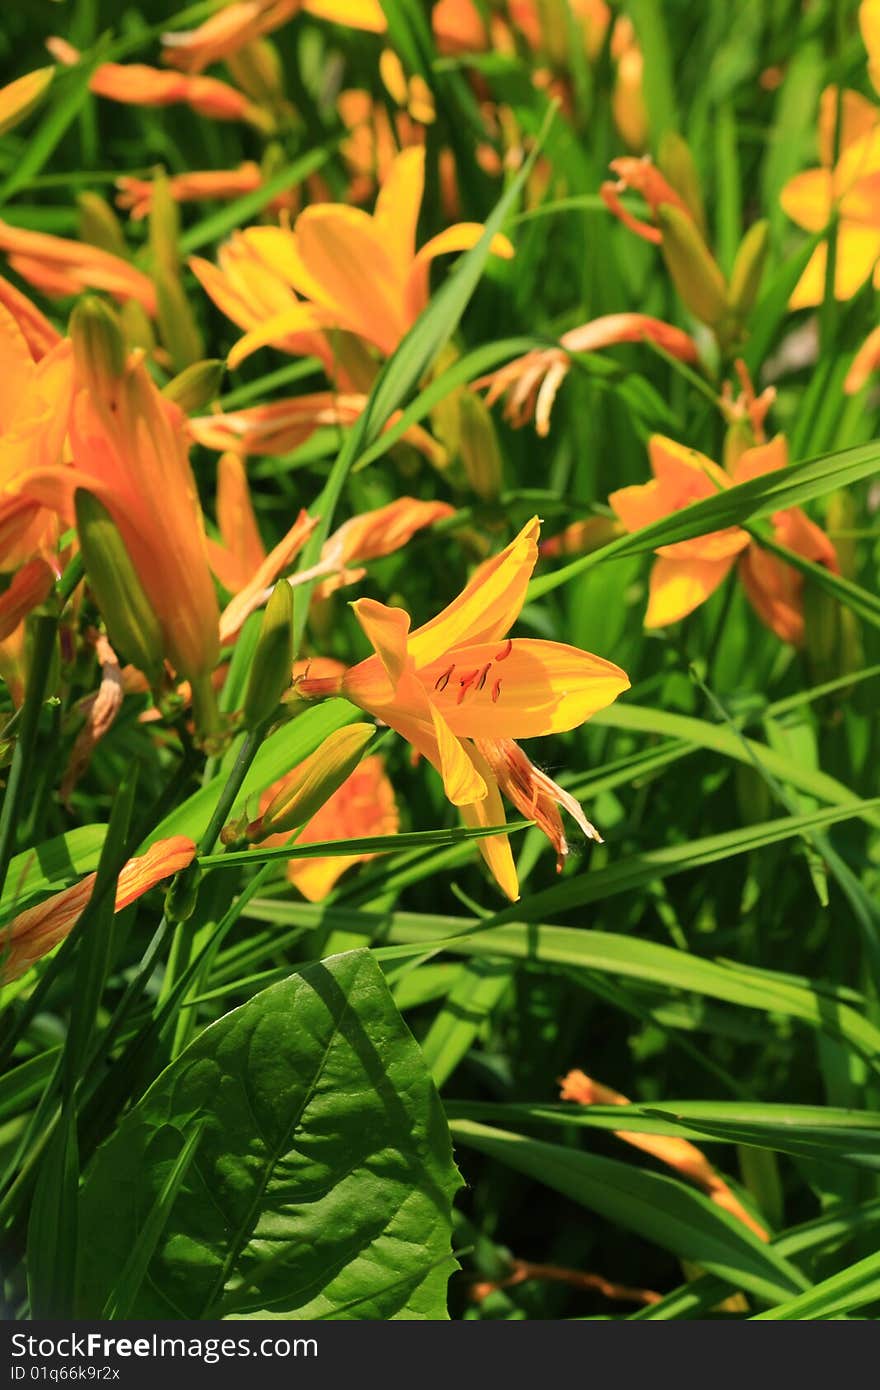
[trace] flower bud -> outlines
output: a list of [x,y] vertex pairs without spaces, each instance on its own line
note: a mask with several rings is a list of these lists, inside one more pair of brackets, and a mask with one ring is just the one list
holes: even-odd
[[668,270],[680,297],[696,318],[713,327],[721,323],[728,311],[726,285],[722,274],[691,218],[678,208],[667,203],[658,207],[657,216],[662,232],[662,251]]
[[684,139],[674,131],[666,130],[661,138],[659,145],[657,164],[670,185],[679,195],[688,208],[701,235],[705,238],[706,224],[699,176],[689,147]]
[[88,243],[123,259],[129,259],[129,253],[121,223],[115,212],[106,199],[91,191],[85,191],[77,195],[79,241]]
[[225,365],[220,359],[205,359],[191,364],[165,385],[162,394],[178,406],[186,414],[191,414],[202,410],[216,399],[225,370]]
[[108,511],[94,495],[81,488],[76,491],[74,499],[77,529],[88,582],[103,617],[113,648],[147,676],[151,686],[157,686],[161,680],[163,665],[163,641],[160,625],[148,600],[120,535]]
[[251,668],[244,706],[245,724],[250,730],[261,724],[274,713],[291,682],[294,655],[293,640],[293,590],[285,578],[277,582],[266,606]]
[[749,315],[757,297],[769,249],[769,223],[765,218],[752,225],[743,238],[738,249],[731,274],[728,295],[729,308],[739,321],[744,321]]
[[45,96],[52,81],[55,69],[51,65],[33,71],[13,81],[0,90],[0,137],[12,130],[33,111]]
[[119,309],[119,316],[124,336],[125,344],[128,350],[141,349],[145,355],[152,356],[157,341],[152,321],[141,304],[131,297]]
[[118,316],[105,302],[95,296],[89,295],[80,300],[74,308],[70,318],[69,329],[73,344],[75,361],[81,378],[91,393],[100,398],[107,393],[110,382],[120,379],[125,371],[125,345]]
[[156,268],[163,267],[176,272],[179,265],[178,239],[179,235],[179,210],[171,191],[170,184],[164,169],[158,168],[155,173],[152,184],[152,196],[149,220],[149,244]]
[[165,899],[165,916],[173,923],[186,921],[193,915],[197,902],[199,889],[203,873],[197,860],[193,860],[189,865],[176,874]]
[[492,417],[482,398],[470,392],[464,392],[459,401],[460,425],[459,449],[468,481],[474,492],[485,501],[495,500],[501,491],[503,479],[503,464]]
[[303,761],[285,781],[284,787],[270,803],[263,814],[247,828],[247,838],[254,843],[279,832],[290,832],[307,822],[349,777],[362,758],[365,749],[375,731],[372,725],[357,723],[331,733],[317,750]]
[[185,293],[176,269],[156,263],[153,276],[157,296],[158,320],[162,341],[170,354],[175,371],[179,373],[204,357],[204,345],[188,298]]
[[255,103],[272,105],[283,101],[285,88],[283,68],[277,48],[268,39],[257,39],[246,44],[237,51],[226,56],[225,62],[237,86]]

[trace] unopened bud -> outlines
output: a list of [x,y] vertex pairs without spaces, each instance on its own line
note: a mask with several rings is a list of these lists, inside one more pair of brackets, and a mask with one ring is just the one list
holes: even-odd
[[503,476],[503,464],[492,417],[482,398],[470,392],[464,392],[459,400],[460,422],[459,449],[469,484],[477,495],[485,501],[491,501],[497,498],[502,488]]
[[78,221],[79,239],[124,259],[129,259],[128,248],[120,221],[110,204],[100,195],[90,191],[85,191],[77,195]]
[[738,249],[731,274],[728,295],[729,309],[741,322],[747,319],[757,297],[769,249],[769,223],[765,218],[752,225],[743,238]]
[[140,349],[148,356],[152,356],[156,343],[156,339],[152,321],[143,306],[131,297],[120,306],[119,315],[127,350]]
[[202,410],[216,399],[225,370],[225,364],[219,359],[207,359],[191,364],[166,384],[162,392],[165,397],[175,403],[186,414],[191,414]]
[[667,203],[658,208],[657,216],[662,232],[662,251],[668,270],[680,297],[697,319],[712,327],[720,324],[727,314],[727,289],[724,278],[692,219],[678,208]]
[[120,379],[125,371],[125,345],[118,316],[107,304],[96,296],[90,295],[81,299],[74,308],[70,317],[69,330],[73,343],[75,361],[80,375],[92,393],[100,399],[106,394],[108,382]]
[[355,769],[375,731],[372,725],[359,723],[348,726],[329,735],[322,745],[296,768],[262,815],[248,827],[247,838],[253,842],[277,833],[292,831],[307,822],[343,784]]
[[81,488],[76,491],[74,500],[78,535],[88,582],[98,607],[104,619],[110,640],[115,650],[146,675],[151,686],[160,684],[163,662],[163,645],[161,629],[152,607],[148,601],[122,538],[107,509],[94,495]]
[[179,373],[202,358],[204,353],[204,344],[196,323],[189,300],[184,291],[176,269],[157,263],[154,269],[153,278],[156,290],[159,328],[163,342],[170,354],[175,371]]
[[699,176],[689,146],[679,134],[667,129],[662,136],[659,145],[657,163],[670,185],[681,198],[691,213],[700,235],[705,236],[706,226],[704,209]]
[[261,628],[254,655],[244,704],[245,726],[252,729],[261,724],[275,712],[283,695],[291,683],[294,654],[293,639],[293,591],[286,579],[281,579],[275,586],[264,611]]
[[47,66],[28,73],[7,85],[0,94],[0,137],[12,130],[33,111],[46,95],[55,71],[54,66]]
[[172,194],[168,178],[164,169],[156,169],[152,184],[152,193],[149,220],[149,243],[155,267],[175,271],[179,264],[178,240],[179,236],[179,210]]
[[268,39],[257,39],[245,45],[235,53],[227,55],[225,62],[238,88],[256,103],[275,104],[284,98],[284,76],[283,67],[277,48]]
[[193,860],[189,865],[178,873],[173,880],[165,899],[165,915],[170,922],[185,922],[193,915],[197,902],[199,889],[203,874],[197,860]]

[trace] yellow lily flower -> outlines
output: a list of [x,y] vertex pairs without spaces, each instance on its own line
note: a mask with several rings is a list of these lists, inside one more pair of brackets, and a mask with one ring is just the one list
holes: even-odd
[[[839,159],[834,164],[834,132],[837,108],[837,89],[827,88],[821,98],[819,125],[819,146],[821,166],[796,175],[784,187],[780,196],[784,212],[799,226],[812,233],[824,230],[836,208],[838,217],[835,275],[835,296],[842,301],[851,298],[874,270],[874,287],[880,287],[880,269],[876,268],[880,254],[880,109],[854,91],[843,91]],[[824,298],[828,246],[824,242],[815,249],[788,303],[792,309],[818,306]]]
[[[510,638],[506,634],[521,609],[538,554],[539,521],[534,517],[504,551],[482,566],[457,598],[432,620],[411,632],[409,614],[367,598],[351,605],[376,653],[336,678],[304,677],[296,687],[306,697],[340,693],[402,735],[440,773],[448,799],[460,809],[467,825],[499,825],[504,819],[498,783],[510,794],[517,777],[503,773],[504,753],[495,756],[494,745],[501,741],[571,730],[609,704],[630,685],[626,674],[614,664],[567,645],[543,640]],[[517,877],[506,836],[479,841],[480,850],[504,892],[514,900],[518,895]],[[532,816],[541,789],[520,771],[520,781],[528,782]],[[515,802],[524,810],[525,796]]]
[[[69,342],[58,339],[45,353],[31,345],[14,313],[0,301],[0,502],[0,571],[13,571],[36,556],[48,557],[53,551],[59,533],[55,514],[22,492],[29,475],[58,464],[67,429],[73,390],[73,368]],[[6,602],[12,604],[12,594],[7,591]],[[30,570],[31,579],[38,573]]]
[[[239,278],[239,299],[244,289],[245,309],[256,323],[229,355],[230,366],[235,366],[260,347],[271,344],[289,351],[290,336],[333,326],[356,335],[389,356],[429,302],[429,264],[438,256],[467,250],[479,240],[484,228],[476,222],[452,225],[416,250],[415,234],[424,188],[424,149],[412,148],[399,153],[388,172],[372,215],[358,208],[332,203],[309,206],[298,216],[293,230],[269,226],[252,227],[240,234],[235,253],[250,256],[250,265]],[[274,310],[268,320],[253,303],[250,286],[240,284],[260,275],[267,291],[266,271],[283,292],[273,294]],[[192,267],[221,309],[230,312],[219,296],[227,289],[197,260]],[[502,258],[511,258],[514,251],[508,239],[499,233],[492,240],[491,251]],[[286,297],[289,307],[277,309]]]
[[[682,620],[710,597],[736,565],[747,595],[762,621],[784,641],[800,646],[804,636],[803,575],[753,542],[748,532],[737,526],[731,527],[658,548],[651,573],[645,626],[653,629]],[[626,530],[632,532],[733,485],[785,467],[788,447],[782,435],[743,451],[729,474],[706,456],[662,436],[653,436],[648,446],[653,479],[645,484],[625,487],[610,494],[609,503]],[[839,568],[834,546],[821,529],[799,508],[789,508],[772,514],[776,541],[837,573]]]

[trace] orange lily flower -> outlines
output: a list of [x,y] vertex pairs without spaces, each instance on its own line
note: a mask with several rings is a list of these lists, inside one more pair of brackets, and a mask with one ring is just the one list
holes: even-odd
[[341,525],[324,543],[321,553],[321,565],[338,572],[317,586],[315,593],[316,599],[324,599],[339,587],[358,581],[366,572],[361,563],[389,555],[404,547],[418,531],[454,514],[454,508],[443,501],[423,501],[404,496],[384,506],[353,517]]
[[[333,840],[346,840],[395,834],[399,828],[399,814],[392,786],[385,772],[382,758],[375,754],[364,759],[350,776],[316,813],[296,837],[297,846]],[[341,876],[353,865],[374,859],[374,855],[362,853],[344,856],[331,856],[309,859],[291,859],[287,866],[287,877],[310,902],[320,901],[328,896]],[[264,812],[272,800],[297,775],[296,769],[264,792],[260,802],[260,814]],[[285,844],[290,837],[287,832],[261,840],[262,848]]]
[[649,132],[648,116],[643,87],[644,57],[629,16],[620,15],[615,23],[611,44],[611,54],[617,64],[612,99],[612,113],[615,125],[626,144],[633,150],[643,150],[647,144]]
[[[306,303],[295,303],[246,334],[230,355],[230,364],[237,364],[257,348],[270,344],[283,347],[290,334],[303,332],[302,328],[332,326],[354,333],[386,355],[391,353],[428,304],[430,263],[437,256],[466,250],[478,241],[483,229],[479,223],[462,223],[451,226],[416,251],[415,233],[424,187],[424,149],[407,149],[397,156],[383,184],[374,214],[338,203],[309,206],[298,217],[293,230],[266,226],[254,227],[241,234],[250,254],[268,266],[287,289],[305,297]],[[493,253],[509,259],[514,251],[507,238],[499,234],[492,241]]]
[[600,194],[610,211],[632,231],[644,239],[658,245],[662,242],[662,233],[659,227],[650,222],[635,217],[620,201],[621,194],[631,189],[640,194],[648,206],[650,214],[655,217],[662,206],[673,206],[690,218],[692,213],[684,201],[648,157],[624,156],[611,161],[610,168],[617,176],[616,181],[605,181],[600,187]]
[[13,129],[33,111],[46,95],[54,74],[54,68],[50,66],[30,72],[0,88],[0,137]]
[[19,290],[4,278],[0,276],[0,306],[6,309],[15,321],[25,341],[33,362],[38,362],[62,341],[61,334],[32,302]]
[[[47,570],[46,560],[52,558],[59,531],[54,513],[22,493],[30,476],[58,463],[67,430],[73,390],[73,372],[70,343],[60,340],[36,361],[23,329],[12,312],[0,301],[0,571],[12,571],[38,556],[37,567],[22,573],[4,598],[8,620],[17,606],[30,594],[36,604],[46,596]],[[35,605],[28,602],[24,611]]]
[[[412,633],[408,613],[365,598],[351,605],[376,654],[334,679],[305,676],[296,687],[306,697],[340,693],[406,738],[440,772],[447,796],[470,825],[499,825],[503,820],[498,774],[507,760],[500,753],[492,767],[479,745],[570,730],[613,701],[630,684],[624,672],[611,663],[564,644],[505,636],[521,608],[538,553],[539,522],[535,517],[500,555],[484,564],[462,592],[439,615]],[[506,836],[480,841],[480,850],[504,892],[511,898],[518,896],[517,878]],[[510,791],[516,779],[505,772],[505,789]]]
[[[315,527],[317,521],[302,510],[287,536],[266,556],[251,502],[245,467],[239,455],[226,452],[218,462],[217,514],[222,543],[207,540],[210,563],[220,582],[235,595],[221,616],[220,631],[222,644],[234,639],[247,616],[268,601],[271,585],[290,564]],[[404,546],[419,530],[452,513],[454,509],[444,502],[423,502],[405,496],[388,505],[350,519],[324,542],[320,559],[313,568],[290,577],[295,586],[321,576],[328,576],[315,592],[316,599],[325,598],[338,587],[361,578],[366,570],[349,568],[355,564],[387,555]]]
[[[675,1137],[626,1131],[614,1131],[617,1137],[644,1152],[651,1154],[703,1190],[713,1202],[740,1221],[763,1241],[770,1239],[767,1230],[745,1208],[728,1184],[715,1169],[701,1150],[688,1141]],[[627,1106],[631,1103],[627,1097],[587,1076],[583,1071],[577,1069],[568,1073],[561,1081],[561,1099],[585,1105]]]
[[164,70],[142,64],[120,64],[108,62],[100,65],[90,79],[89,88],[96,95],[125,104],[161,107],[176,104],[187,104],[198,114],[217,120],[242,120],[262,128],[266,127],[266,117],[245,95],[227,83],[213,77],[191,76],[178,72]]
[[14,227],[0,220],[0,250],[7,254],[10,266],[30,284],[50,297],[77,295],[87,289],[104,290],[121,302],[134,298],[151,317],[156,315],[156,296],[154,286],[147,275],[116,255],[86,243]]
[[[98,875],[92,873],[75,884],[17,915],[0,929],[0,979],[7,983],[20,977],[37,961],[54,949],[71,931],[87,906]],[[164,879],[187,867],[195,857],[196,847],[193,841],[181,835],[155,842],[144,854],[128,860],[118,876],[114,911],[120,912]]]
[[[732,526],[713,533],[658,548],[651,575],[645,625],[650,628],[665,626],[685,617],[711,596],[737,563],[746,593],[762,620],[781,640],[800,645],[803,640],[802,574],[759,547],[742,527]],[[788,449],[782,436],[743,451],[729,475],[708,457],[661,436],[653,436],[649,444],[649,456],[654,479],[646,484],[627,487],[612,493],[608,501],[627,531],[633,531],[733,485],[786,466]],[[776,541],[835,572],[840,572],[831,540],[797,507],[772,514]]]
[[[237,169],[225,170],[192,171],[167,178],[168,192],[175,202],[224,200],[235,198],[259,188],[264,180],[259,164],[253,161],[245,161]],[[117,195],[116,203],[119,208],[129,212],[133,221],[140,221],[149,215],[152,207],[154,185],[152,180],[123,176],[116,180]],[[274,209],[293,206],[293,195],[287,192],[269,204]]]
[[179,408],[161,394],[149,376],[139,351],[115,365],[104,324],[99,317],[93,331],[88,320],[73,323],[79,384],[69,428],[74,467],[47,468],[25,480],[21,488],[25,498],[48,505],[72,521],[74,492],[81,487],[94,494],[110,513],[160,627],[165,650],[178,673],[199,684],[211,673],[219,653],[218,632],[219,610],[207,556],[203,519],[189,462],[185,418]]
[[55,578],[54,569],[42,558],[30,559],[15,575],[10,585],[0,596],[0,642],[11,636],[31,610],[47,598]]
[[[204,447],[219,450],[233,450],[244,455],[278,455],[297,449],[321,426],[347,426],[353,424],[365,408],[367,397],[362,394],[340,394],[324,391],[226,413],[219,411],[207,416],[190,418],[189,425],[192,437]],[[447,459],[446,450],[422,427],[413,424],[401,437],[437,467],[442,467]],[[397,410],[388,419],[384,429],[391,429],[403,413]]]
[[218,461],[217,514],[222,544],[209,538],[206,543],[209,563],[220,581],[234,596],[221,615],[219,633],[222,646],[234,640],[247,617],[268,600],[268,593],[278,576],[288,567],[307,541],[318,521],[302,509],[293,525],[281,541],[267,554],[261,540],[251,501],[244,464],[238,455],[226,452]]
[[282,351],[298,356],[318,356],[329,376],[334,374],[334,358],[330,346],[322,331],[326,321],[312,306],[303,302],[263,255],[254,237],[255,230],[276,230],[265,228],[235,233],[218,251],[218,267],[200,257],[190,257],[189,266],[216,307],[249,336],[260,332],[266,324],[283,320],[286,326],[272,338],[273,344]]
[[236,53],[246,44],[277,29],[301,8],[302,0],[240,0],[224,6],[195,29],[187,31],[172,31],[162,35],[162,58],[164,62],[193,74],[201,73],[206,67]]
[[[835,274],[835,296],[841,300],[851,298],[874,270],[874,287],[880,287],[880,161],[880,109],[852,90],[842,92],[842,118],[839,159],[834,165],[834,131],[837,107],[837,89],[829,88],[822,94],[819,122],[820,167],[793,176],[780,193],[783,210],[796,224],[813,233],[826,228],[836,207],[838,217]],[[788,303],[792,309],[817,306],[824,297],[828,247],[824,242],[815,249]]]
[[565,333],[560,338],[558,347],[532,351],[472,383],[472,389],[487,389],[486,401],[490,406],[506,394],[504,417],[517,429],[534,417],[537,435],[544,437],[549,433],[551,411],[558,391],[571,367],[570,353],[594,352],[623,343],[652,341],[680,360],[691,363],[697,360],[697,348],[692,338],[680,329],[651,317],[634,312],[603,316]]
[[357,88],[341,92],[337,102],[338,115],[349,133],[339,149],[352,177],[346,201],[358,205],[372,196],[377,186],[383,183],[400,150],[424,145],[425,129],[405,109],[390,113],[386,102],[375,100],[369,92]]
[[431,13],[432,28],[439,52],[445,55],[453,55],[484,51],[489,47],[490,39],[482,16],[473,0],[437,0]]
[[245,45],[276,30],[301,10],[314,16],[354,28],[377,32],[385,31],[386,21],[379,0],[236,0],[222,8],[194,30],[168,32],[162,36],[164,61],[192,73],[199,73],[212,64],[235,54]]

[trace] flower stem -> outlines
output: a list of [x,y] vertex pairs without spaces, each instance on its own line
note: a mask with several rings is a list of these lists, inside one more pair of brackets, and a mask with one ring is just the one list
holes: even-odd
[[40,719],[54,653],[57,630],[57,618],[54,614],[39,615],[35,622],[34,640],[19,730],[0,816],[0,894],[3,889],[15,847],[15,842],[31,765],[35,749]]

